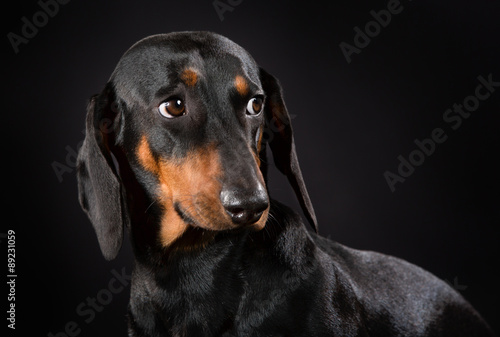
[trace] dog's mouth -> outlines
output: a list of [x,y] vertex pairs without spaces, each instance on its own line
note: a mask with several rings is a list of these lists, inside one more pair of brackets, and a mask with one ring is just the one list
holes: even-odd
[[196,221],[194,216],[188,213],[188,211],[183,208],[179,202],[175,202],[174,205],[174,209],[177,214],[184,223],[188,225],[194,227],[203,228],[207,227],[200,222],[202,221]]
[[[262,229],[263,225],[266,222],[268,214],[268,209],[262,212],[258,219],[254,222],[249,223],[244,226],[240,226],[230,221],[225,221],[225,219],[211,219],[211,217],[206,216],[202,216],[202,210],[198,210],[198,208],[194,205],[190,207],[191,211],[196,212],[197,216],[193,216],[186,208],[184,208],[180,202],[174,202],[173,207],[174,210],[180,219],[187,225],[192,227],[215,231],[229,230],[239,228],[250,227],[254,227],[254,229],[258,230]],[[214,226],[213,222],[215,222],[219,225]]]
[[202,210],[197,209],[196,204],[190,207],[191,211],[196,212],[198,216],[194,216],[186,209],[182,206],[180,202],[174,202],[174,209],[177,214],[182,221],[186,224],[193,227],[201,228],[209,230],[226,230],[238,227],[227,221],[224,221],[219,219],[217,228],[214,228],[212,222],[216,219],[212,219],[206,218],[201,215]]
[[196,221],[195,222],[191,216],[187,214],[187,212],[183,210],[179,202],[175,202],[174,205],[174,209],[180,218],[187,224],[193,226],[198,227]]

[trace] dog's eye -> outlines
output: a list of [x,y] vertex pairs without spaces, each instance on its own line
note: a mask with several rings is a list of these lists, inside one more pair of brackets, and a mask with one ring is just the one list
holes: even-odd
[[263,105],[263,98],[259,96],[251,98],[247,104],[247,114],[250,115],[257,115],[262,111]]
[[158,108],[158,110],[162,116],[166,117],[167,118],[173,118],[181,116],[185,114],[185,107],[184,103],[181,99],[177,98],[173,98],[160,104]]

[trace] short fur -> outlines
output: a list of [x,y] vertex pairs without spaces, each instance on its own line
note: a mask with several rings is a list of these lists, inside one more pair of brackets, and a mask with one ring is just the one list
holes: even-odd
[[[290,121],[278,80],[260,68],[244,49],[222,36],[207,32],[182,32],[152,36],[138,42],[124,54],[103,91],[92,98],[88,108],[86,137],[78,158],[78,182],[80,202],[95,229],[103,255],[108,261],[116,256],[121,246],[125,229],[130,233],[135,259],[129,308],[129,336],[205,336],[467,336],[493,336],[493,332],[466,300],[444,282],[420,268],[402,260],[378,253],[355,250],[309,232],[296,212],[268,197],[266,143],[272,152],[277,168],[288,177],[308,221],[317,233],[316,217],[299,168]],[[169,99],[183,100],[186,114],[173,118],[164,118],[157,108]],[[250,114],[246,104],[255,97],[264,99],[263,112]]]

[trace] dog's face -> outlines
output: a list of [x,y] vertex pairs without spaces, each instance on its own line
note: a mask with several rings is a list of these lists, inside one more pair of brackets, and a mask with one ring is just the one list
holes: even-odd
[[[122,199],[130,191],[119,175],[129,169],[151,202],[150,207],[159,213],[158,242],[166,248],[180,238],[190,226],[212,231],[227,230],[244,227],[260,230],[266,225],[270,206],[265,179],[265,141],[269,142],[278,168],[287,175],[310,219],[315,223],[314,215],[298,166],[292,138],[290,120],[282,99],[279,85],[275,79],[260,68],[245,50],[224,37],[206,32],[190,33],[177,33],[153,36],[140,41],[127,51],[118,64],[105,90],[91,102],[88,115],[86,139],[79,156],[79,178],[80,200],[96,229],[103,253],[111,259],[121,244],[109,237],[118,235],[129,218],[130,206]],[[104,132],[101,127],[103,118],[113,120],[113,125]],[[120,223],[110,219],[104,212],[118,213]],[[110,197],[98,196],[107,184]],[[97,166],[100,172],[93,173]]]
[[211,230],[221,230],[244,226],[251,226],[259,230],[265,226],[269,205],[264,179],[259,168],[259,154],[262,144],[264,91],[260,82],[258,66],[245,51],[233,44],[220,38],[208,38],[182,34],[174,37],[155,37],[144,40],[129,50],[118,66],[112,78],[117,93],[117,102],[124,114],[124,125],[123,144],[134,172],[153,200],[161,206],[163,211],[160,238],[163,245],[167,246],[180,236],[189,225]]

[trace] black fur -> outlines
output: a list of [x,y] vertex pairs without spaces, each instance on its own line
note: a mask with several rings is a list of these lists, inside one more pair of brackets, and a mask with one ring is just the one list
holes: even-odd
[[[107,260],[116,257],[126,228],[130,234],[136,258],[132,281],[129,309],[129,336],[296,336],[493,336],[493,332],[474,309],[455,291],[444,282],[427,272],[402,260],[377,253],[350,249],[307,230],[299,216],[278,201],[270,200],[269,216],[264,229],[258,232],[244,225],[230,230],[208,230],[192,225],[169,247],[162,246],[158,239],[163,208],[155,197],[159,182],[141,166],[135,152],[142,136],[147,133],[154,158],[183,158],[191,151],[208,143],[216,143],[223,168],[222,183],[249,187],[259,174],[252,168],[259,157],[262,174],[266,177],[266,141],[271,149],[277,168],[287,176],[312,227],[316,229],[316,219],[299,167],[289,118],[278,81],[258,66],[246,51],[226,38],[207,32],[185,32],[152,36],[140,41],[124,54],[102,93],[92,98],[88,110],[86,139],[78,157],[78,179],[81,204],[95,228],[102,252]],[[190,115],[185,118],[165,120],[156,111],[159,104],[169,97],[181,97],[189,106]],[[188,88],[178,80],[179,73],[188,66],[201,70],[199,86]],[[244,112],[249,99],[256,95],[265,95],[264,114],[249,117]],[[244,75],[248,82],[248,94],[235,93],[233,79],[237,74]],[[176,203],[175,210],[185,223],[196,223]],[[256,153],[259,132],[265,132],[260,153]]]

